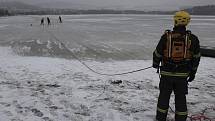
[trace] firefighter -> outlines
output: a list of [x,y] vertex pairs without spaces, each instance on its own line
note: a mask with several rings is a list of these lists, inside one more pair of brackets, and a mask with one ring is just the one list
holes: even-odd
[[188,30],[186,30],[186,26],[190,23],[190,14],[185,11],[177,11],[174,16],[174,26],[173,30],[167,30],[162,36],[153,54],[153,68],[160,69],[160,80],[159,87],[160,93],[158,99],[156,115],[156,121],[166,121],[169,106],[169,102],[170,96],[173,90],[175,97],[175,121],[186,121],[187,116],[188,114],[187,109],[186,98],[186,94],[188,94],[188,82],[192,82],[195,77],[199,63],[201,54],[200,53],[200,47],[198,38]]
[[59,23],[62,23],[62,19],[60,15],[59,18]]
[[47,17],[47,21],[48,25],[51,25],[51,21],[49,17]]
[[41,21],[40,25],[44,25],[44,18],[42,18]]

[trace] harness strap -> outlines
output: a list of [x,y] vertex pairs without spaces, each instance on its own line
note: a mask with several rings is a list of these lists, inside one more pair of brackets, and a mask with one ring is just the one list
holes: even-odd
[[168,48],[169,46],[168,51],[168,58],[171,58],[172,48],[172,33],[170,32],[167,33],[168,38],[169,42],[168,40]]
[[[172,56],[172,32],[168,30],[166,32],[167,36],[167,40],[168,54],[168,58],[171,58]],[[186,59],[187,57],[188,52],[187,52],[189,48],[190,43],[191,44],[189,40],[190,31],[186,31],[185,40],[184,45],[185,43],[184,50],[184,54],[183,58]]]
[[186,34],[185,41],[184,56],[184,60],[187,56],[187,52],[188,46],[188,34]]

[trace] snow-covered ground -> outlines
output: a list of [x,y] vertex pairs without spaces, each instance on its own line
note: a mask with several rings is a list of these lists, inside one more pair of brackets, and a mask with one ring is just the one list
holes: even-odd
[[[53,42],[59,41],[63,43],[73,52],[88,65],[97,72],[109,74],[121,73],[139,69],[151,66],[152,62],[152,53],[160,37],[165,29],[170,29],[172,23],[171,16],[153,15],[80,15],[76,16],[63,16],[63,24],[57,23],[56,16],[50,16],[53,23],[51,26],[40,26],[39,23],[42,16],[26,16],[0,17],[0,45],[5,45],[0,47],[0,121],[153,121],[155,116],[157,99],[159,92],[158,87],[159,79],[155,69],[150,69],[143,71],[125,75],[117,76],[103,76],[94,73],[73,58],[68,59],[58,58],[59,56],[42,55],[47,57],[29,56],[19,56],[14,48],[10,48],[11,42],[16,42],[39,41],[44,43],[48,41]],[[210,58],[202,57],[201,61],[195,81],[189,84],[189,93],[187,97],[188,105],[189,115],[202,113],[207,108],[215,108],[215,58]],[[203,16],[193,16],[190,29],[199,36],[202,45],[209,45],[214,46],[214,24],[215,17]],[[215,118],[215,111],[211,109],[207,109],[204,114],[211,118]],[[172,96],[170,105],[174,110],[174,96]],[[172,118],[173,114],[170,110],[168,117]]]
[[[15,55],[9,47],[0,47],[0,56],[1,60],[0,67],[0,121],[153,121],[155,114],[158,92],[159,94],[158,87],[159,80],[155,70],[151,69],[141,72],[120,76],[113,76],[111,77],[98,75],[90,71],[82,65],[77,60],[69,60],[57,58],[39,57],[24,57]],[[214,63],[215,59],[203,57],[195,81],[189,85],[188,105],[189,113],[194,114],[199,113],[207,107],[215,107],[215,75],[214,77],[215,67]],[[91,61],[85,62],[91,67],[99,72],[112,74],[113,73],[127,72],[128,71],[146,67],[151,65],[151,60],[132,60],[128,61],[123,61],[99,62]],[[122,83],[118,84],[112,82],[118,80],[122,80]],[[215,112],[210,112],[210,116],[215,116]],[[173,108],[173,96],[171,105]]]

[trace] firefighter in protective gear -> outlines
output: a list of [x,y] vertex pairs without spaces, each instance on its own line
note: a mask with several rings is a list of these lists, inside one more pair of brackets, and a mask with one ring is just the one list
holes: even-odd
[[186,94],[188,94],[188,86],[187,88],[188,83],[194,80],[196,74],[200,59],[201,54],[200,53],[200,47],[198,38],[190,31],[186,30],[186,26],[190,23],[190,14],[184,11],[180,11],[175,13],[174,20],[174,26],[173,31],[167,30],[162,36],[153,54],[153,67],[160,70],[160,81],[159,86],[160,92],[158,100],[156,118],[159,121],[166,121],[169,106],[169,102],[170,96],[173,90],[175,97],[175,121],[186,121],[187,115],[188,115],[186,101]]

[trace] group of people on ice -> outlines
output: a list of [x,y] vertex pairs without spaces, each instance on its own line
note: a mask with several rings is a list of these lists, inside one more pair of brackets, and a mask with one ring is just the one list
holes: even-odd
[[[51,25],[51,21],[49,17],[46,17],[47,23],[47,25]],[[40,24],[41,25],[45,25],[45,18],[42,18]],[[59,23],[62,23],[62,19],[60,15],[58,18]]]

